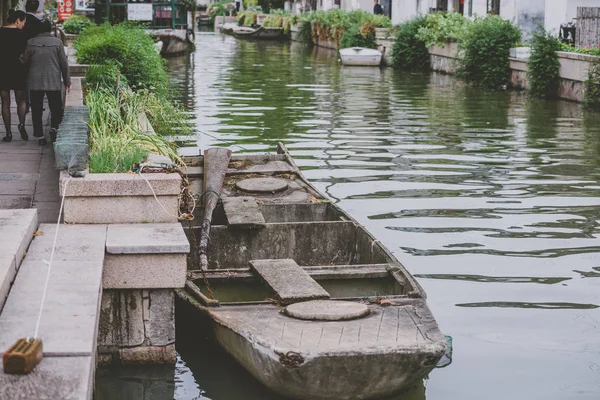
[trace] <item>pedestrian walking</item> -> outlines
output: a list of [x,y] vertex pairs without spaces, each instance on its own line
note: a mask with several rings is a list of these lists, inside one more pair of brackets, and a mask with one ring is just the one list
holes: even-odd
[[57,131],[63,115],[62,91],[63,87],[69,92],[71,85],[68,62],[62,42],[57,38],[51,35],[51,22],[44,19],[41,23],[42,33],[28,41],[24,56],[24,60],[28,73],[28,83],[30,91],[32,117],[34,133],[40,145],[47,145],[47,140],[43,130],[42,118],[44,97],[47,96],[51,117],[51,128],[49,133],[52,143],[56,140]]
[[7,23],[4,27],[0,28],[0,54],[2,58],[2,62],[0,62],[0,96],[2,104],[2,117],[6,131],[6,135],[2,140],[5,142],[12,142],[10,102],[11,103],[10,91],[14,91],[17,108],[17,114],[19,121],[18,129],[22,140],[28,140],[28,135],[25,129],[26,105],[26,76],[25,69],[20,60],[26,46],[26,38],[24,34],[21,30],[26,24],[26,17],[24,11],[10,11],[7,19]]
[[41,31],[41,20],[36,14],[39,8],[40,3],[39,0],[27,0],[25,6],[26,18],[26,22],[25,26],[23,30],[27,39],[28,40],[38,35]]

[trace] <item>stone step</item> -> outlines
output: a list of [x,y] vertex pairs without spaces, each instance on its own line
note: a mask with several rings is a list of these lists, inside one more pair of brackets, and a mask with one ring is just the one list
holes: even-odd
[[181,288],[185,286],[187,266],[187,255],[191,249],[181,223],[156,223],[154,224],[116,224],[108,226],[106,245],[106,256],[103,277],[103,288],[108,289],[139,289],[162,288]]
[[[88,399],[92,396],[101,294],[102,273],[106,236],[106,225],[60,225],[59,232],[38,336],[43,340],[44,358],[34,372],[25,376],[11,376],[0,370],[0,399],[35,398]],[[52,224],[42,224],[30,246],[0,317],[0,350],[4,351],[20,338],[33,336],[45,283],[47,268],[45,261],[50,259],[56,226]]]
[[31,242],[35,231],[38,225],[37,209],[28,209],[26,210],[0,210],[0,313],[2,309],[12,284],[18,271],[27,248]]
[[283,304],[289,304],[301,301],[323,299],[329,299],[329,293],[322,287],[302,268],[292,259],[265,259],[263,260],[250,260],[250,266],[260,277],[264,281],[271,287]]

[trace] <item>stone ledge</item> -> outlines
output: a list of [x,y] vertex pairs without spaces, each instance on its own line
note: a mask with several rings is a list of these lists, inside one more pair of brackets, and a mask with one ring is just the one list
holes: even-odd
[[[66,197],[86,197],[97,196],[110,197],[133,196],[153,196],[152,191],[144,178],[146,178],[154,190],[157,196],[166,195],[174,195],[179,196],[181,189],[181,183],[182,179],[180,175],[176,173],[158,173],[154,174],[148,173],[143,177],[138,174],[130,173],[118,173],[98,174],[92,173],[80,178],[72,179],[69,183],[67,189]],[[65,181],[69,178],[69,174],[65,171],[61,171],[60,178],[60,195],[62,196]]]
[[[63,214],[64,223],[90,224],[115,224],[138,223],[173,223],[178,221],[179,200],[178,196],[173,195],[169,196],[158,196],[159,204],[153,196],[96,197],[66,197]],[[165,212],[160,204],[171,212]]]
[[36,209],[28,209],[26,210],[0,210],[0,311],[2,310],[4,303],[26,251],[32,240],[34,233],[38,226],[38,215]]
[[189,253],[190,247],[182,226],[178,223],[166,224],[119,224],[109,225],[107,235],[106,248],[106,252],[110,254],[148,254],[181,253]]
[[111,254],[107,254],[104,261],[103,282],[103,289],[150,289],[173,288],[183,288],[185,284],[187,268],[187,259],[186,254],[125,254],[119,255]]

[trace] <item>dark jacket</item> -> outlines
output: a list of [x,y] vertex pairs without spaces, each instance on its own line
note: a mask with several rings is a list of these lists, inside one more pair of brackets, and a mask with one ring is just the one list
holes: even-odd
[[41,21],[38,17],[31,13],[26,13],[26,21],[22,31],[23,31],[27,39],[27,40],[32,38],[36,36],[41,33]]
[[24,55],[24,62],[28,72],[28,81],[29,89],[33,91],[60,91],[65,86],[71,86],[68,62],[62,42],[57,38],[48,33],[42,33],[37,36],[29,40]]
[[374,7],[373,13],[376,15],[382,15],[384,14],[382,6],[379,4],[375,4]]

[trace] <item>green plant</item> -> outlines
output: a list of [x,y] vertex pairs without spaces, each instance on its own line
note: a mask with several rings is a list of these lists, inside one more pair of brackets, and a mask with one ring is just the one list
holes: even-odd
[[587,106],[591,108],[600,109],[600,62],[595,62],[590,65],[588,73],[588,78],[585,82],[585,102]]
[[326,11],[313,11],[302,15],[300,20],[310,23],[312,31],[311,36],[313,42],[329,40],[339,45],[342,36],[345,30],[353,26],[361,26],[365,23],[370,23],[376,28],[391,28],[391,21],[387,17],[380,15],[373,15],[367,12],[357,10],[349,12],[337,9]]
[[600,42],[597,48],[595,47],[577,48],[565,43],[561,43],[561,51],[569,52],[573,52],[581,54],[585,54],[589,55],[600,56]]
[[139,162],[151,152],[155,152],[166,155],[175,160],[179,159],[173,144],[164,137],[152,132],[145,132],[140,121],[140,115],[147,112],[149,97],[147,92],[136,93],[126,89],[116,91],[100,89],[88,93],[86,99],[90,117],[90,171],[98,173],[126,172],[130,170],[135,162]]
[[429,67],[430,61],[430,55],[424,41],[416,38],[420,28],[424,26],[426,22],[424,17],[418,17],[401,25],[396,29],[397,35],[393,46],[391,55],[392,65],[397,68],[412,70],[421,70]]
[[527,76],[530,86],[530,90],[534,95],[541,96],[552,97],[556,96],[559,85],[560,74],[559,73],[560,65],[557,52],[560,50],[560,42],[556,37],[547,32],[542,27],[533,33],[531,42],[532,46],[532,52],[528,62],[528,69]]
[[66,34],[79,34],[86,29],[95,24],[85,17],[77,15],[73,15],[73,16],[66,20],[63,24],[63,28]]
[[149,89],[166,95],[168,79],[166,71],[164,61],[156,51],[154,41],[143,29],[130,24],[110,25],[106,24],[98,26],[92,26],[82,32],[75,43],[75,47],[78,61],[84,64],[103,64],[108,60],[112,60],[119,65],[123,74],[133,89]]
[[372,48],[376,48],[375,33],[375,29],[371,23],[366,22],[362,26],[354,25],[344,30],[341,39],[340,44],[340,48],[359,47]]
[[123,87],[127,87],[127,81],[120,71],[120,66],[116,61],[108,60],[103,64],[96,65],[94,64],[90,65],[85,77],[85,86],[88,91],[97,90],[112,90],[116,91]]
[[459,66],[457,70],[459,76],[467,82],[489,88],[498,88],[508,83],[510,74],[509,49],[521,39],[521,32],[512,22],[504,20],[496,15],[489,15],[484,18],[477,18],[472,24],[468,24],[464,36],[460,42],[460,47],[463,53],[459,61]]
[[461,14],[453,12],[447,13],[442,12],[429,14],[425,18],[424,24],[420,26],[416,36],[417,39],[424,42],[427,47],[435,45],[442,45],[449,41],[459,41],[466,29],[466,25],[473,23]]
[[299,26],[298,30],[298,34],[297,36],[299,41],[312,44],[312,26],[310,22],[301,20],[298,22]]
[[232,2],[229,0],[221,0],[221,1],[213,3],[210,4],[207,10],[207,11],[209,15],[209,23],[210,25],[214,25],[216,17],[218,16],[222,16],[228,13],[228,11],[225,7],[226,4],[230,4]]

